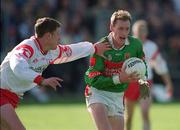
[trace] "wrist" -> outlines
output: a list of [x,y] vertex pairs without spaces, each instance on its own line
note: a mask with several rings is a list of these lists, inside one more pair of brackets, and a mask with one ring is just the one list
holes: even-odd
[[34,83],[38,84],[36,85],[41,85],[44,79],[41,75],[39,75],[34,79]]
[[138,81],[139,85],[144,85],[145,84],[149,85],[148,81],[147,80],[139,79]]

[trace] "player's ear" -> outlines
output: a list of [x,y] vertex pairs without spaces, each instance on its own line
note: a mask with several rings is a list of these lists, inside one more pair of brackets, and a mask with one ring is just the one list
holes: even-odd
[[110,31],[113,31],[113,26],[114,25],[110,24]]
[[46,32],[48,33],[45,33],[45,37],[48,39],[51,39],[52,35],[50,32]]

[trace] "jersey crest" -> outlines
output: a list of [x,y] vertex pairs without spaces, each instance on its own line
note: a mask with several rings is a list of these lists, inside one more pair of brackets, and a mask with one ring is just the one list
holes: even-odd
[[72,55],[72,51],[70,47],[68,46],[64,46],[62,49],[65,54],[69,57]]
[[129,54],[128,52],[124,54],[124,58],[126,59],[130,58],[130,52]]

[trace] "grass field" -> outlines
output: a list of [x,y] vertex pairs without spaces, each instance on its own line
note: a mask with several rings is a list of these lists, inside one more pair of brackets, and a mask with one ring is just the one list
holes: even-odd
[[[29,104],[21,105],[17,110],[17,112],[25,126],[26,126],[27,130],[95,130],[95,126],[91,120],[90,116],[86,109],[86,107],[84,103],[57,103],[55,104],[45,104],[41,105],[33,104],[27,105]],[[152,130],[180,130],[180,104],[178,103],[173,103],[169,104],[153,104],[151,111],[152,126]],[[141,130],[141,118],[139,108],[137,107],[135,114],[133,126],[133,130]]]

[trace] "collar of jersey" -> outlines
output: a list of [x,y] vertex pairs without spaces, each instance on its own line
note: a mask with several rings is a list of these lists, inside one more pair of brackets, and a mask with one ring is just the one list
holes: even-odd
[[110,43],[113,49],[118,50],[122,50],[125,46],[130,44],[128,39],[125,40],[125,44],[120,48],[119,49],[115,48],[113,42],[112,38],[112,34],[111,32],[108,36],[109,43]]
[[38,39],[34,36],[30,37],[33,39],[37,47],[44,56],[45,54],[46,56],[47,52],[43,51],[42,47]]

